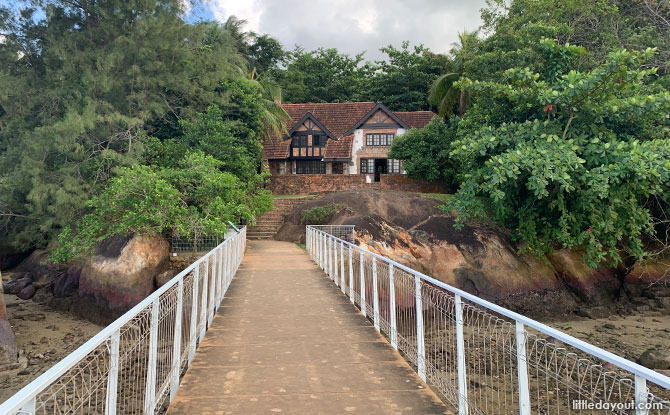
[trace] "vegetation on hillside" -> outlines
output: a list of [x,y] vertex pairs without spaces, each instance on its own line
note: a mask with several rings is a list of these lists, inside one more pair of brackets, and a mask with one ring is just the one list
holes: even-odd
[[223,25],[211,22],[188,24],[182,20],[181,1],[81,2],[51,0],[39,3],[39,11],[22,2],[23,9],[0,8],[1,55],[0,80],[0,242],[20,251],[44,247],[58,235],[62,244],[53,259],[65,261],[82,252],[88,252],[96,242],[114,234],[131,232],[223,234],[226,221],[243,222],[271,206],[271,195],[260,188],[266,175],[261,168],[262,139],[267,124],[277,123],[272,96],[248,76],[250,59],[262,60],[260,56],[245,54],[251,40],[241,35],[234,19]]
[[[455,192],[447,208],[457,210],[461,221],[485,216],[512,230],[525,248],[540,255],[561,248],[583,249],[588,264],[628,265],[655,249],[666,249],[670,235],[667,213],[670,176],[670,5],[646,0],[490,0],[482,11],[483,27],[462,34],[447,56],[410,43],[384,47],[385,59],[373,62],[332,49],[287,50],[273,37],[245,31],[244,21],[232,17],[222,24],[211,22],[186,23],[180,0],[102,2],[47,0],[0,7],[0,244],[22,252],[60,240],[52,259],[64,262],[91,249],[100,240],[117,233],[222,234],[226,221],[246,222],[272,205],[271,195],[261,188],[268,174],[261,167],[263,136],[284,130],[287,116],[277,102],[336,102],[370,100],[384,103],[394,110],[432,110],[441,115],[424,129],[411,131],[395,140],[390,157],[405,160],[405,169],[413,177],[442,181]],[[321,221],[324,212],[316,212],[307,222]]]
[[[424,130],[411,131],[394,142],[391,156],[405,159],[406,172],[413,176],[460,186],[446,208],[458,211],[460,223],[471,218],[490,218],[514,231],[526,249],[540,255],[562,248],[583,249],[585,262],[594,267],[602,263],[629,266],[652,251],[668,249],[669,228],[666,212],[670,187],[670,93],[667,88],[670,41],[662,21],[644,11],[644,1],[569,1],[565,2],[514,0],[508,4],[492,0],[482,14],[489,37],[467,41],[467,46],[453,51],[454,61],[459,61],[460,79],[449,73],[437,81],[431,92],[432,103],[449,103],[451,111],[440,108],[447,121],[435,120]],[[466,107],[456,98],[456,91],[468,97]],[[670,17],[670,8],[663,7],[656,11]]]

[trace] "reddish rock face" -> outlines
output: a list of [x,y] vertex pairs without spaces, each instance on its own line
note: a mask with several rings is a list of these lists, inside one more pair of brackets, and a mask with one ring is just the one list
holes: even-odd
[[142,235],[133,237],[114,237],[102,243],[98,248],[95,255],[84,265],[79,280],[78,292],[82,299],[87,299],[95,303],[96,308],[104,310],[108,309],[113,316],[129,309],[141,301],[155,290],[155,276],[165,270],[169,263],[169,242],[161,236],[148,236]]

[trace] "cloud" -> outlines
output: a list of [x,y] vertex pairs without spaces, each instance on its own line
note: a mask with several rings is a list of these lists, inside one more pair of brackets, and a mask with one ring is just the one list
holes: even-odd
[[290,49],[297,44],[311,50],[320,47],[333,47],[350,54],[366,51],[366,59],[380,59],[384,55],[377,49],[390,44],[398,47],[404,39],[414,44],[422,43],[435,52],[448,52],[460,31],[477,29],[481,23],[479,11],[485,4],[484,0],[291,0],[212,0],[205,3],[215,18],[224,22],[231,14],[248,21],[247,29],[260,33],[267,33],[279,39],[285,47]]

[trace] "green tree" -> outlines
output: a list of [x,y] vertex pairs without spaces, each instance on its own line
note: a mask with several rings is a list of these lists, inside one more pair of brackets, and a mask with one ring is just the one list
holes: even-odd
[[157,234],[166,233],[191,236],[204,234],[222,237],[228,229],[227,221],[238,223],[251,220],[256,214],[271,207],[271,195],[266,190],[248,191],[254,187],[242,181],[232,173],[223,171],[221,162],[200,152],[190,152],[185,155],[173,169],[140,165],[121,169],[118,176],[112,179],[104,191],[89,202],[91,212],[83,217],[74,234],[68,226],[59,236],[59,246],[50,257],[56,262],[67,262],[80,255],[92,253],[96,244],[113,235],[133,233],[142,234]]
[[385,60],[377,61],[373,69],[373,76],[368,79],[368,89],[370,98],[377,102],[382,102],[395,111],[405,111],[430,110],[427,91],[438,77],[449,70],[449,60],[447,56],[433,53],[422,45],[415,46],[411,50],[408,42],[404,42],[399,50],[390,45],[381,49],[389,57]]
[[449,190],[453,191],[457,190],[456,167],[450,156],[451,146],[456,137],[457,123],[438,118],[434,118],[428,125],[421,129],[412,129],[394,139],[388,157],[403,160],[403,168],[410,177],[432,181],[442,182]]
[[464,181],[452,204],[460,213],[460,220],[487,216],[512,229],[525,241],[529,250],[541,254],[561,248],[581,248],[585,250],[585,261],[593,267],[603,262],[615,265],[645,256],[644,239],[654,233],[654,219],[646,203],[649,197],[665,199],[670,192],[670,128],[666,115],[670,109],[670,92],[648,82],[657,69],[641,69],[654,55],[654,50],[610,52],[604,63],[587,72],[571,69],[586,51],[581,47],[557,44],[554,40],[542,39],[538,51],[544,72],[536,73],[524,67],[507,70],[501,82],[462,79],[456,86],[475,94],[490,96],[493,100],[478,102],[459,125],[458,137],[453,143],[451,155],[462,171]]
[[16,11],[6,9],[0,10],[0,27],[6,39],[0,46],[0,124],[0,242],[21,250],[44,246],[66,226],[70,226],[91,210],[86,201],[100,193],[118,170],[143,162],[146,138],[154,135],[159,141],[182,137],[182,127],[194,121],[212,104],[220,108],[230,133],[253,159],[254,174],[260,170],[260,136],[265,129],[259,87],[243,77],[246,73],[245,51],[237,50],[236,33],[211,21],[190,25],[181,20],[181,1],[113,1],[105,2],[49,0],[33,3],[41,10],[25,7]]
[[307,52],[298,46],[294,51],[288,53],[285,71],[276,71],[273,75],[281,87],[285,101],[290,103],[309,102],[344,102],[358,100],[363,88],[365,76],[365,66],[360,66],[363,60],[362,53],[353,57],[346,54],[340,53],[335,48],[325,49],[321,48],[314,51]]
[[469,99],[464,91],[459,91],[453,84],[464,75],[464,64],[476,51],[479,41],[478,37],[478,32],[464,32],[459,33],[459,43],[455,43],[450,52],[453,59],[453,65],[455,72],[446,73],[437,78],[432,85],[429,91],[429,96],[428,100],[430,104],[437,108],[438,114],[442,117],[451,117],[454,113],[454,108],[458,107],[458,115],[463,116],[467,108]]

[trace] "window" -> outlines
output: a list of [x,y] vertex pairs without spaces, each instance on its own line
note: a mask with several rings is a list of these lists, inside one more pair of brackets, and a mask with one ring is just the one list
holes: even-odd
[[401,174],[402,172],[402,164],[400,160],[394,159],[388,159],[387,162],[387,172],[390,174]]
[[312,145],[315,147],[321,147],[325,146],[326,142],[326,135],[324,134],[314,134],[312,140]]
[[360,159],[360,173],[363,174],[374,174],[374,163],[375,159],[367,159],[364,158]]
[[296,174],[325,174],[326,170],[326,164],[320,160],[296,160]]
[[396,134],[379,134],[375,133],[373,134],[366,134],[366,146],[390,146]]
[[308,145],[308,136],[306,135],[297,135],[293,137],[292,143],[294,147],[307,147]]
[[292,138],[291,149],[290,154],[295,158],[317,158],[321,159],[323,157],[323,153],[325,149],[327,138],[325,134],[319,133],[310,135],[302,133],[295,133]]

